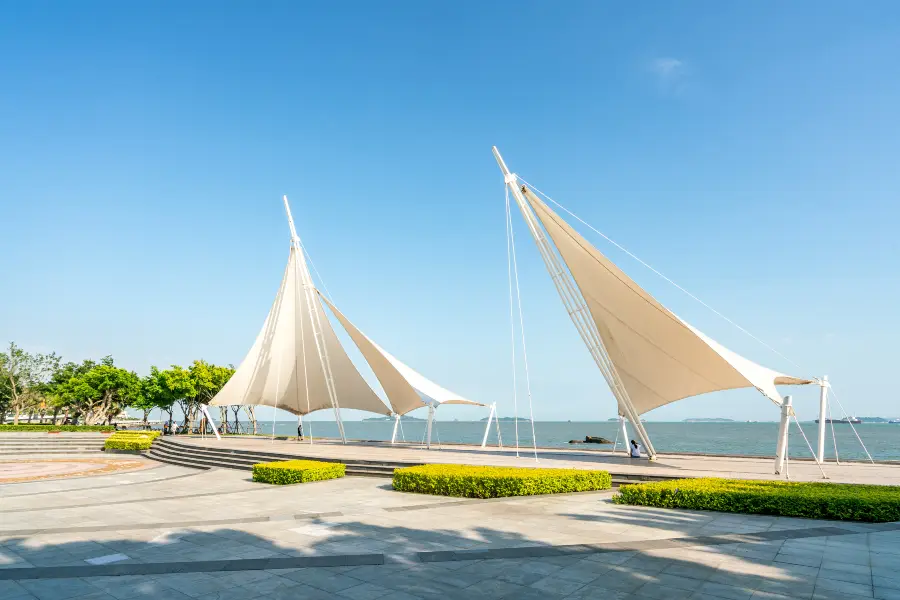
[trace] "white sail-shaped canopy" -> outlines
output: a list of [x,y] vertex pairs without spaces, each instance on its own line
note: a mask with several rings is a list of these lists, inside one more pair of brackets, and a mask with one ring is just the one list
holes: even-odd
[[325,372],[317,350],[310,310],[307,297],[312,297],[312,309],[318,316],[316,325],[321,327],[320,335],[333,377],[336,399],[340,408],[351,408],[390,416],[391,411],[362,377],[341,345],[316,294],[304,294],[303,277],[309,275],[299,255],[301,250],[292,244],[290,256],[280,288],[263,327],[251,349],[229,381],[209,404],[216,406],[237,405],[259,405],[272,406],[296,414],[305,415],[311,412],[332,407]]
[[376,344],[346,318],[324,295],[322,298],[349,335],[378,379],[395,413],[401,415],[430,404],[462,404],[485,406],[484,404],[469,400],[436,384],[403,363]]
[[556,247],[583,296],[608,354],[618,373],[638,414],[643,414],[653,409],[684,398],[715,391],[753,387],[779,406],[783,403],[775,384],[809,384],[815,381],[785,375],[757,364],[727,349],[681,319],[663,306],[574,230],[527,187],[522,186],[521,191]]

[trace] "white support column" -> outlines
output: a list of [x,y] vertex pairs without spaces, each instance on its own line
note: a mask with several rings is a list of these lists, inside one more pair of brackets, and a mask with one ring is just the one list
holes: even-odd
[[818,429],[817,452],[817,457],[820,464],[824,464],[827,412],[827,396],[829,383],[827,374],[820,381],[820,393],[819,416]]
[[493,417],[494,419],[496,409],[496,405],[495,403],[491,405],[488,419],[486,425],[482,443],[480,448],[486,448],[486,446]]
[[621,433],[623,441],[624,450],[626,454],[630,456],[630,442],[627,429],[627,420],[624,416],[620,415],[619,419],[621,427]]
[[784,396],[783,403],[781,409],[781,417],[779,429],[776,455],[775,470],[775,474],[781,474],[784,469],[788,443],[790,417],[793,413],[792,402],[792,396]]
[[200,404],[201,409],[206,417],[207,421],[211,424],[217,440],[221,442],[221,437],[217,429],[216,425],[211,416],[206,405]]
[[[502,443],[502,438],[498,412],[496,409],[496,403],[492,404],[494,419],[497,431],[498,441],[498,448],[501,449],[503,448]],[[537,461],[537,454],[535,449],[535,458]]]
[[427,449],[431,449],[431,443],[432,429],[435,410],[433,403],[428,403],[428,415],[426,429],[426,445]]
[[394,418],[394,422],[391,442],[392,446],[395,443],[399,425],[400,421],[400,415],[395,413]]
[[546,237],[533,210],[524,197],[519,187],[517,176],[509,171],[497,148],[493,146],[493,153],[504,175],[504,180],[513,196],[536,244],[547,269],[562,301],[572,321],[587,347],[617,400],[621,411],[625,413],[647,453],[650,460],[655,460],[656,452],[624,385],[606,350],[585,300],[564,263],[556,254],[551,243]]

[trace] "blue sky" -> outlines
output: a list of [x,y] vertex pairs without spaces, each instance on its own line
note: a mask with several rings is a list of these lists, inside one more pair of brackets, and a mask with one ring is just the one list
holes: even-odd
[[[489,150],[495,143],[516,172],[804,367],[802,373],[591,234],[589,238],[679,315],[738,352],[778,369],[802,375],[829,374],[842,401],[856,414],[900,413],[891,382],[900,323],[896,315],[898,194],[900,8],[891,2],[684,3],[638,7],[595,2],[335,2],[314,6],[288,2],[83,2],[10,3],[0,24],[0,213],[4,227],[0,242],[0,337],[37,351],[56,350],[71,360],[112,354],[120,364],[144,374],[149,367],[193,360],[239,363],[262,323],[286,262],[289,238],[279,196],[289,194],[300,234],[341,310],[382,346],[441,384],[512,414],[502,178]],[[536,418],[606,419],[615,405],[555,295],[534,247],[517,219],[523,296]],[[744,419],[776,419],[775,407],[753,392],[729,392],[683,401],[647,415],[660,420],[712,415]],[[800,417],[812,417],[817,391],[795,393]],[[466,408],[447,408],[447,417],[467,418]]]

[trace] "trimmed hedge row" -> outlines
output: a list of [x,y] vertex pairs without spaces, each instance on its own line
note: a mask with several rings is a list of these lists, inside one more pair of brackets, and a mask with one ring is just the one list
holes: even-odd
[[252,481],[281,485],[318,481],[345,477],[345,465],[340,463],[306,460],[290,460],[255,464],[252,468]]
[[154,440],[161,435],[161,432],[157,430],[121,430],[123,431],[118,431],[113,435],[118,436],[133,436],[148,437],[152,440]]
[[613,500],[618,504],[755,514],[849,521],[880,522],[900,521],[900,486],[861,485],[830,483],[734,480],[714,478],[697,478],[638,484],[623,486]]
[[67,432],[111,432],[115,431],[115,427],[106,425],[64,425],[42,424],[21,424],[17,425],[11,424],[0,424],[0,432],[56,432],[60,431]]
[[553,469],[430,464],[419,466],[395,469],[393,477],[393,488],[400,491],[459,497],[488,498],[603,490],[611,488],[611,476],[607,471],[570,469]]
[[104,449],[113,450],[138,450],[136,451],[148,450],[151,446],[154,439],[159,436],[159,432],[148,431],[146,432],[136,431],[122,431],[113,434],[107,438],[104,445]]

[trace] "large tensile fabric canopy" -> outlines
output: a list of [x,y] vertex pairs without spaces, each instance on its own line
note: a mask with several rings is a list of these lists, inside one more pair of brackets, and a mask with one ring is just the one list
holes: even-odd
[[[301,415],[332,407],[327,388],[326,376],[317,351],[309,305],[303,289],[303,271],[306,267],[301,263],[299,255],[300,250],[292,245],[289,259],[279,291],[263,327],[251,349],[230,380],[209,404],[216,406],[237,405],[260,405],[271,406]],[[317,325],[321,324],[320,337],[329,361],[339,408],[357,409],[390,416],[391,411],[366,382],[344,350],[329,322],[317,294],[313,294],[312,309],[318,314]]]
[[638,414],[684,398],[715,391],[754,387],[778,406],[783,403],[775,384],[809,384],[815,381],[785,375],[757,364],[723,347],[669,311],[574,230],[524,185],[521,191],[555,245],[585,300],[600,336]]
[[378,379],[392,407],[395,414],[401,415],[430,404],[463,404],[483,406],[486,405],[466,399],[434,383],[400,361],[376,344],[346,318],[324,295],[322,298],[344,328],[367,362]]

